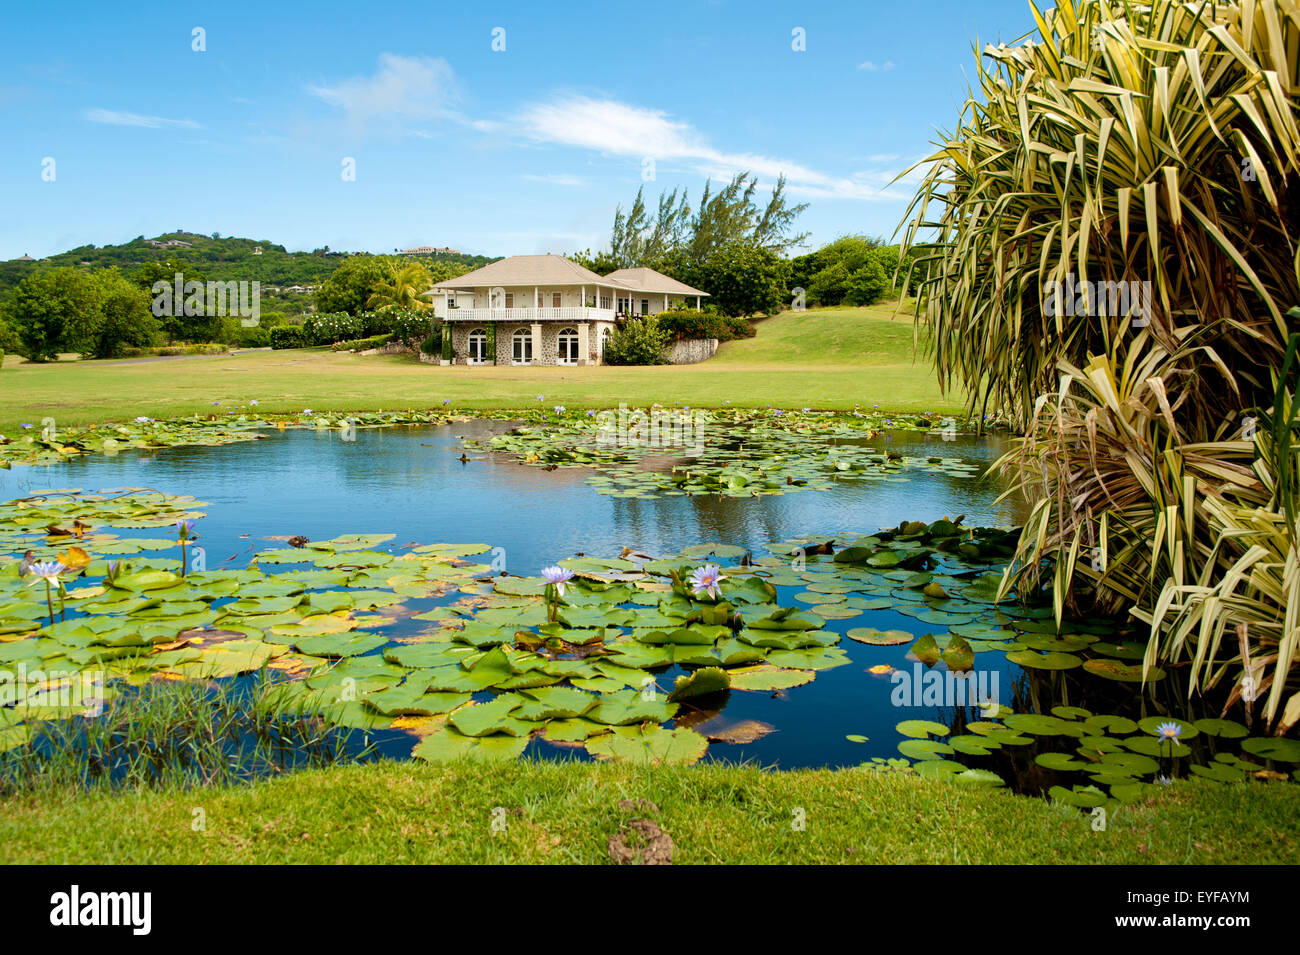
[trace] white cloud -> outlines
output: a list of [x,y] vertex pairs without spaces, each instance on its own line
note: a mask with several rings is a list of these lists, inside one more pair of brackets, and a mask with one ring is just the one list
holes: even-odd
[[867,60],[858,65],[857,69],[863,71],[873,72],[894,70],[895,64],[891,61],[887,61],[882,64],[878,64],[870,60]]
[[349,78],[331,86],[307,86],[308,92],[344,112],[355,133],[361,134],[377,124],[397,128],[410,121],[423,121],[446,117],[460,96],[452,69],[443,58],[407,57],[386,53],[380,55],[378,68],[374,74]]
[[199,123],[186,119],[172,119],[96,108],[87,110],[84,114],[84,118],[92,122],[120,126],[152,128],[201,128]]
[[608,155],[653,159],[658,163],[673,161],[686,164],[713,178],[727,178],[746,170],[769,182],[785,175],[791,195],[801,197],[898,200],[910,197],[884,187],[895,173],[878,172],[856,173],[844,178],[830,175],[789,160],[752,153],[729,153],[710,146],[705,137],[688,123],[673,118],[665,111],[639,107],[612,100],[600,100],[579,96],[568,96],[527,107],[516,120],[533,141],[593,150]]

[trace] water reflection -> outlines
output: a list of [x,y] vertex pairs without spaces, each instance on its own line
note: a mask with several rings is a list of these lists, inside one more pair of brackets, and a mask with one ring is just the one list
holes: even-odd
[[[507,570],[525,575],[572,553],[617,554],[625,545],[649,553],[671,552],[694,543],[712,540],[758,550],[773,542],[809,534],[834,535],[897,526],[903,519],[929,521],[965,513],[967,525],[1014,525],[1023,519],[1022,505],[994,502],[1000,489],[997,479],[915,471],[902,481],[843,481],[827,492],[806,491],[754,498],[668,496],[645,500],[602,495],[585,482],[587,469],[525,467],[500,454],[464,458],[460,436],[505,430],[508,423],[473,420],[444,426],[358,430],[350,441],[337,431],[284,431],[255,442],[81,458],[47,467],[0,471],[0,495],[7,499],[50,488],[146,487],[210,502],[198,528],[209,567],[241,566],[266,538],[301,535],[317,541],[349,533],[393,533],[394,543],[479,542],[505,548]],[[895,756],[893,725],[903,718],[933,718],[941,714],[891,706],[889,680],[866,673],[869,666],[884,663],[910,668],[904,647],[869,647],[844,639],[852,664],[820,673],[814,684],[779,695],[732,692],[725,712],[728,719],[760,719],[777,726],[778,732],[749,746],[715,746],[710,755],[785,765],[849,765],[872,756]],[[954,457],[987,467],[1004,449],[1002,439],[889,433],[867,443],[913,457]],[[842,633],[849,625],[926,632],[933,629],[891,609],[828,624]],[[1011,686],[1014,670],[999,654],[984,654],[978,665],[1003,670],[1003,686]],[[409,753],[409,738],[389,740],[394,756]],[[873,737],[867,745],[846,742],[846,733]],[[793,588],[782,588],[781,601],[791,603]]]

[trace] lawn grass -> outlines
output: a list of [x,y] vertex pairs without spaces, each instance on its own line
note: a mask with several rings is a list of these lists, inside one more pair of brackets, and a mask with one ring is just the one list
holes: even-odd
[[[1111,816],[1105,831],[1095,831],[1084,813],[1006,792],[854,769],[776,772],[717,764],[686,768],[554,762],[462,763],[441,766],[387,761],[369,765],[300,772],[242,787],[146,794],[12,797],[0,802],[0,861],[7,863],[524,863],[606,862],[609,836],[631,818],[651,815],[673,839],[677,863],[1084,863],[1203,864],[1300,862],[1300,842],[1293,822],[1300,807],[1300,787],[1277,784],[1214,785],[1181,782]],[[659,813],[619,808],[624,799],[649,799]],[[205,825],[196,831],[199,808]]]
[[694,365],[642,367],[444,367],[422,364],[409,356],[361,356],[320,349],[242,352],[232,356],[120,361],[72,361],[41,365],[7,359],[0,375],[0,433],[14,433],[23,421],[37,426],[48,415],[61,427],[90,425],[142,415],[157,418],[209,413],[257,400],[261,412],[338,411],[442,407],[445,400],[457,409],[484,410],[562,404],[572,409],[680,403],[697,407],[743,406],[832,409],[879,406],[888,411],[957,412],[962,404],[959,396],[943,397],[926,356],[913,360],[913,330],[909,311],[895,317],[894,303],[868,307],[789,312],[760,322],[757,338],[724,343],[713,360]]

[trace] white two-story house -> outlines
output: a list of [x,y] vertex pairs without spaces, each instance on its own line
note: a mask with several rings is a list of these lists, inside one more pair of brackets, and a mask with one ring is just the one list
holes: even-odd
[[676,305],[693,304],[697,307],[708,294],[648,268],[621,269],[602,277],[561,255],[514,255],[440,284],[429,291],[436,315],[445,321],[451,332],[450,360],[457,364],[584,365],[601,363],[606,338],[621,320],[662,312]]

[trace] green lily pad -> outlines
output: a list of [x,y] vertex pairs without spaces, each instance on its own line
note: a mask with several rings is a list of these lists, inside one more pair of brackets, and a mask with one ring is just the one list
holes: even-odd
[[1197,730],[1210,736],[1214,736],[1226,739],[1234,739],[1245,738],[1249,732],[1246,726],[1233,720],[1210,718],[1203,718],[1192,724]]
[[1278,737],[1251,737],[1243,741],[1241,745],[1242,750],[1260,758],[1284,762],[1300,763],[1300,740],[1282,738]]
[[904,630],[889,630],[883,631],[872,628],[854,628],[847,631],[846,636],[858,642],[871,645],[889,646],[909,643],[916,639],[914,635]]
[[922,739],[926,738],[930,735],[947,736],[950,730],[946,725],[934,721],[913,719],[902,721],[896,724],[895,728],[901,735]]
[[922,760],[936,759],[943,755],[951,755],[954,751],[953,747],[939,741],[926,739],[908,739],[899,743],[897,747],[900,753],[910,758]]
[[[1143,682],[1142,666],[1126,665],[1110,659],[1091,659],[1084,662],[1083,668],[1087,671],[1101,677],[1120,682]],[[1147,675],[1147,682],[1157,682],[1165,677],[1165,671],[1157,667],[1152,667]]]
[[730,687],[730,679],[726,671],[718,667],[704,667],[689,674],[677,677],[674,688],[668,696],[668,702],[674,702],[683,699],[721,692]]
[[816,675],[815,671],[810,670],[790,669],[767,665],[758,665],[728,670],[732,689],[745,691],[768,692],[793,688],[813,681]]
[[413,757],[436,763],[449,762],[460,759],[496,761],[516,759],[528,745],[528,737],[503,735],[479,737],[468,736],[449,726],[445,726],[426,737],[412,752]]
[[588,740],[586,744],[587,752],[599,759],[609,759],[647,765],[673,764],[678,765],[691,765],[697,762],[709,748],[707,739],[693,730],[685,727],[670,729],[655,725],[646,725],[626,735],[616,732],[597,736]]
[[1007,660],[1020,666],[1033,669],[1050,670],[1061,670],[1074,668],[1084,664],[1083,659],[1071,653],[1054,651],[1042,652],[1027,649],[1006,653]]

